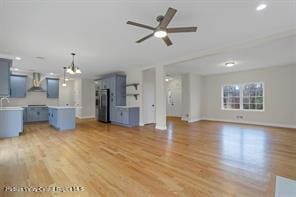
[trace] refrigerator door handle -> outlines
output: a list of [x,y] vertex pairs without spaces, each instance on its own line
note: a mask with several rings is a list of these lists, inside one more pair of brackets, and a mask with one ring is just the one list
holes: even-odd
[[100,93],[99,99],[100,97],[99,102],[99,108],[101,109],[102,108],[101,104],[102,96]]

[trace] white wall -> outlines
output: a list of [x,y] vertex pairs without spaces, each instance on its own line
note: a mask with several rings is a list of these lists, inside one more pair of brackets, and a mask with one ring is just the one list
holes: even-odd
[[[237,121],[236,116],[241,114],[244,118],[238,122],[246,122],[259,124],[281,126],[296,127],[296,66],[278,66],[280,67],[275,67],[257,70],[215,75],[207,76],[203,77],[204,84],[202,110],[203,118],[216,120]],[[221,110],[221,87],[225,84],[232,84],[250,82],[258,82],[264,82],[265,91],[265,112],[233,111]]]
[[193,74],[189,74],[189,80],[190,98],[189,119],[188,122],[194,122],[200,120],[202,116],[201,106],[202,104],[202,94],[203,86],[202,77],[199,75]]
[[189,83],[189,74],[184,74],[181,76],[182,84],[182,120],[183,120],[187,121],[189,118],[190,100],[190,96]]
[[182,120],[185,120],[189,122],[193,122],[197,121],[201,119],[201,112],[202,92],[202,87],[203,85],[202,78],[200,75],[188,73],[189,74],[186,74],[182,75],[182,110],[183,108],[182,115]]
[[74,102],[75,106],[79,107],[81,107],[76,109],[76,116],[79,118],[94,118],[95,116],[95,84],[93,80],[91,79],[76,79],[74,83]]
[[137,101],[133,96],[131,96],[127,97],[127,106],[135,106],[140,108],[140,116],[139,121],[140,119],[140,125],[143,125],[143,109],[142,105],[143,97],[143,75],[142,70],[138,69],[130,69],[132,70],[127,70],[125,73],[127,77],[127,84],[135,83],[139,83],[138,89],[136,91],[135,88],[133,86],[127,87],[127,91],[126,89],[127,94],[132,93],[130,94],[136,93],[140,94]]
[[155,123],[155,108],[153,109],[151,105],[153,104],[155,105],[156,94],[155,89],[156,84],[155,79],[155,69],[149,69],[143,71],[143,96],[142,100],[143,112],[143,122],[144,124]]

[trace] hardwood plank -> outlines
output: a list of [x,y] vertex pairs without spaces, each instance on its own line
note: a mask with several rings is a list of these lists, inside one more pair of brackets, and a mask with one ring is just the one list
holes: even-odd
[[296,180],[296,129],[277,128],[217,122],[204,121],[188,124],[178,118],[170,117],[168,121],[168,131],[155,130],[154,125],[148,125],[143,127],[129,128],[100,123],[93,120],[79,120],[75,132],[57,132],[46,123],[30,124],[26,125],[24,134],[19,137],[0,140],[0,196],[58,196],[62,193],[12,193],[3,191],[3,186],[60,186],[80,186],[86,189],[81,192],[67,192],[61,195],[66,196],[273,196],[276,175]]

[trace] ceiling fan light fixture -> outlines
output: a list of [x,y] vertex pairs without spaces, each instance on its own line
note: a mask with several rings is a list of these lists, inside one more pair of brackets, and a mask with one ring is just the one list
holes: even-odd
[[167,36],[167,32],[163,30],[158,30],[154,32],[154,36],[158,38],[163,38]]
[[263,9],[267,8],[267,5],[268,4],[262,3],[258,5],[256,9],[258,11],[265,10]]
[[229,67],[233,67],[235,64],[235,62],[228,62],[224,64],[226,65],[224,66]]

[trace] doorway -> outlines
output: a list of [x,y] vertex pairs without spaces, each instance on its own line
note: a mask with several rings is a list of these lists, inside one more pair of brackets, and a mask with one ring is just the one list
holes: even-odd
[[155,117],[156,117],[155,112],[156,114],[155,105],[156,97],[155,99],[156,94],[155,89],[156,89],[155,85],[156,86],[155,80],[156,80],[155,74],[155,70],[154,68],[152,69],[144,70],[143,73],[143,120],[144,124],[151,124],[156,122]]
[[167,75],[165,79],[166,80],[167,92],[166,106],[167,112],[167,116],[174,117],[181,117],[182,115],[182,83],[181,76],[173,76]]

